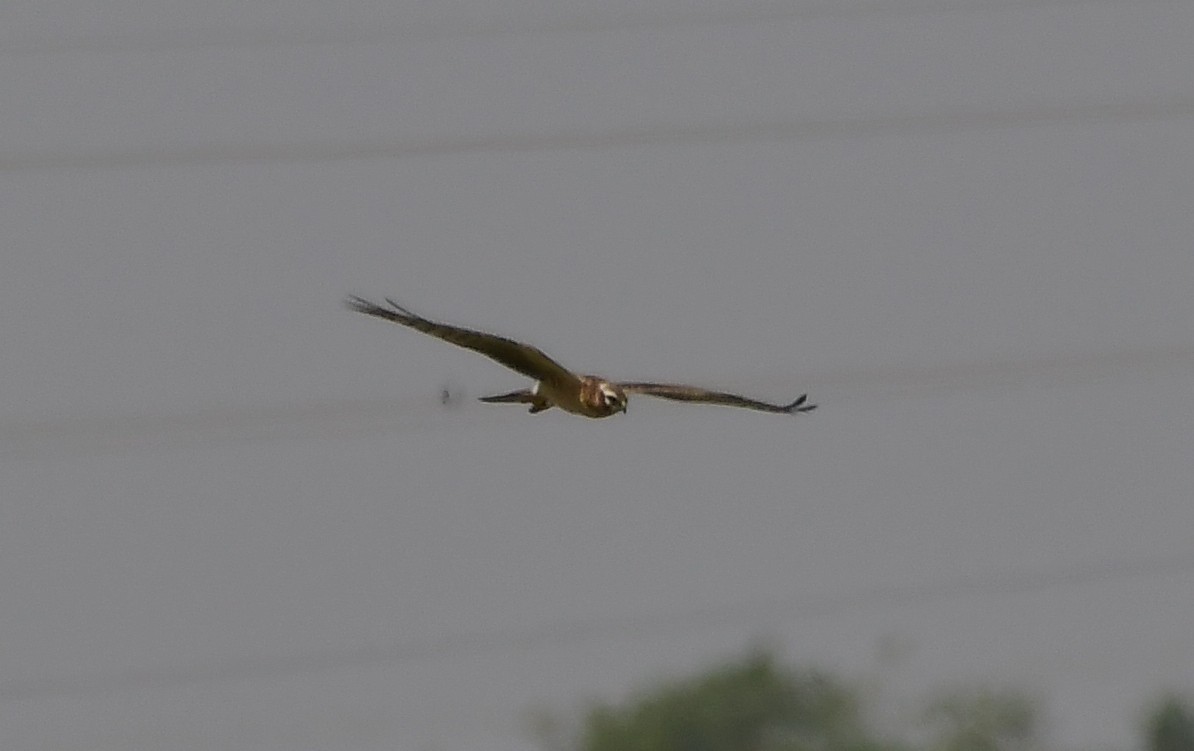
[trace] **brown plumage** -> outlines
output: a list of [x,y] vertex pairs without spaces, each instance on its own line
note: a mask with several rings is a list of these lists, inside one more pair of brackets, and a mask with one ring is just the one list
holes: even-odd
[[768,403],[729,393],[681,384],[641,382],[614,382],[599,376],[575,374],[535,347],[493,334],[427,320],[387,298],[388,308],[351,295],[345,302],[350,309],[398,323],[482,354],[536,381],[534,388],[481,398],[486,403],[530,403],[530,413],[537,413],[556,406],[568,412],[588,417],[599,418],[626,411],[628,393],[636,393],[679,401],[726,405],[768,412],[793,414],[814,410],[816,405],[806,404],[806,394],[786,405]]

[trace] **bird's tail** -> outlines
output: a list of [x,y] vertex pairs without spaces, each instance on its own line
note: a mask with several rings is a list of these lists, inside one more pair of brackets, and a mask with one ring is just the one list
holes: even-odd
[[540,396],[529,389],[523,389],[504,394],[489,396],[479,397],[480,401],[488,403],[524,403],[532,405],[530,412],[536,413],[550,408],[552,405]]
[[504,394],[480,397],[479,401],[490,403],[534,403],[536,400],[535,396],[528,388]]

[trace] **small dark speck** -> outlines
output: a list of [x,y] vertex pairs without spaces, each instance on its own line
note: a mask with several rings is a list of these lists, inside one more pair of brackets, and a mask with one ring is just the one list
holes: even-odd
[[447,407],[458,407],[464,400],[464,389],[455,384],[451,383],[446,383],[441,387],[439,396],[441,404]]

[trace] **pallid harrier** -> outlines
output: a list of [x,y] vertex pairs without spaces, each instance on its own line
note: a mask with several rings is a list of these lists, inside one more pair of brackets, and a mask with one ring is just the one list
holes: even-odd
[[350,309],[398,323],[482,354],[534,380],[534,387],[499,395],[480,397],[481,401],[492,403],[530,403],[530,413],[534,414],[556,406],[567,412],[592,418],[600,418],[627,411],[627,394],[636,393],[680,401],[727,405],[769,412],[793,414],[813,410],[816,405],[805,403],[807,395],[802,395],[790,404],[782,405],[758,401],[741,396],[687,385],[644,382],[614,382],[597,376],[577,374],[564,367],[533,346],[492,334],[436,322],[423,318],[387,298],[388,308],[351,295],[345,302]]

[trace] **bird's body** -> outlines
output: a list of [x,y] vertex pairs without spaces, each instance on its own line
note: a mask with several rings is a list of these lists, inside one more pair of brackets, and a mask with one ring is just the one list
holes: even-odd
[[641,382],[617,382],[598,376],[573,373],[535,347],[493,334],[431,321],[415,314],[388,299],[389,309],[358,297],[348,297],[346,303],[350,309],[401,324],[482,354],[534,380],[533,388],[481,398],[486,403],[528,403],[532,414],[556,407],[570,413],[592,418],[608,417],[619,412],[626,413],[628,394],[639,393],[680,401],[720,404],[778,413],[797,413],[811,411],[816,405],[805,404],[806,394],[787,405],[771,404],[728,393],[680,384]]
[[531,405],[530,413],[538,413],[554,406],[570,413],[593,418],[607,417],[619,411],[625,412],[626,401],[625,394],[612,382],[599,376],[587,375],[578,375],[579,385],[575,388],[568,384],[564,387],[548,382],[539,381],[531,388],[494,396],[481,397],[480,400],[489,403],[526,403]]

